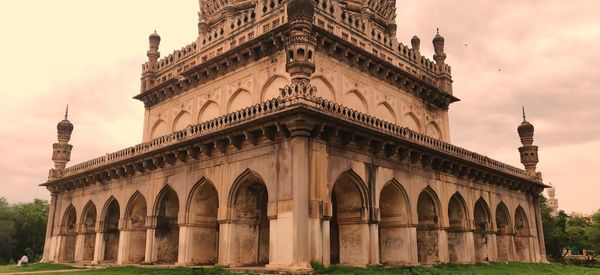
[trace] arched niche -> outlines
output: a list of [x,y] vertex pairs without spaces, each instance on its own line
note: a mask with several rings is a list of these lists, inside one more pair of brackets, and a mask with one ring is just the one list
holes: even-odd
[[526,213],[522,207],[518,206],[515,212],[515,217],[514,215],[515,223],[515,242],[516,260],[522,262],[531,262],[530,251],[530,231],[529,224]]
[[239,90],[235,93],[234,93],[229,102],[228,107],[228,113],[230,113],[241,110],[252,105],[253,103],[253,99],[251,93],[245,90]]
[[420,125],[419,121],[415,115],[411,112],[406,114],[403,119],[403,126],[408,128],[414,131],[419,132],[421,131]]
[[482,197],[475,203],[474,212],[474,238],[475,246],[476,262],[488,262],[490,258],[489,244],[491,239],[490,235],[491,225],[491,221],[489,208],[486,202]]
[[173,123],[173,131],[171,132],[179,131],[185,129],[186,129],[186,127],[192,123],[191,116],[188,111],[181,111],[176,117]]
[[218,105],[218,104],[213,101],[209,101],[202,107],[198,117],[198,122],[202,122],[209,121],[220,116],[220,109]]
[[275,75],[270,78],[266,83],[262,90],[261,95],[261,102],[276,98],[280,96],[280,89],[286,86],[287,85],[289,85],[289,81],[284,77],[280,75]]
[[349,171],[342,174],[336,181],[333,186],[331,194],[332,212],[332,217],[330,223],[330,260],[332,264],[357,265],[364,265],[368,264],[368,241],[364,237],[368,229],[363,222],[367,207],[366,190],[364,182],[361,179],[354,171]]
[[368,114],[367,102],[363,95],[358,91],[354,90],[349,92],[344,96],[343,103],[343,105],[361,113]]
[[191,248],[190,262],[195,265],[216,264],[217,258],[219,227],[217,219],[219,203],[219,199],[217,190],[211,182],[203,177],[192,189],[187,203],[186,218],[190,234]]
[[232,221],[234,233],[232,243],[232,251],[233,257],[237,260],[233,264],[236,266],[257,266],[269,264],[270,222],[267,215],[268,199],[269,194],[265,183],[261,176],[252,170],[247,170],[237,177],[232,186],[229,197],[229,205],[233,209],[232,216]]
[[417,247],[419,264],[431,264],[439,262],[439,217],[439,201],[434,191],[428,187],[419,194],[417,205],[418,224],[417,229]]
[[60,262],[66,263],[70,263],[75,261],[75,251],[77,232],[77,218],[75,209],[71,203],[66,209],[63,218],[62,217],[60,236],[61,234],[60,257]]
[[380,194],[379,204],[380,212],[379,233],[380,251],[381,263],[387,265],[395,265],[408,264],[412,261],[409,253],[398,253],[398,251],[410,251],[410,228],[408,225],[410,221],[410,211],[408,197],[403,187],[396,180],[392,180],[384,186]]
[[510,217],[507,206],[501,201],[496,208],[495,215],[495,219],[497,231],[496,232],[497,254],[497,261],[509,261],[511,258],[511,252],[510,235],[512,231],[511,226]]
[[466,217],[466,204],[462,196],[457,192],[450,198],[448,206],[448,214],[449,226],[447,234],[448,236],[448,242],[449,262],[462,263],[469,261],[468,249],[466,245],[467,215]]
[[147,204],[143,195],[136,191],[131,197],[128,203],[125,214],[126,226],[126,230],[129,231],[129,255],[127,255],[127,261],[130,263],[142,263],[145,259],[146,237],[146,229],[145,224],[147,213]]
[[434,122],[430,122],[427,126],[426,134],[431,137],[441,140],[442,138],[442,133],[438,125]]
[[171,264],[175,263],[178,259],[179,237],[179,227],[178,223],[179,205],[179,200],[176,192],[168,185],[162,189],[157,198],[154,209],[154,214],[156,217],[156,221],[155,240],[158,253],[156,259],[158,263]]
[[150,139],[151,140],[152,140],[157,138],[168,134],[168,130],[167,126],[165,122],[161,120],[157,120],[159,121],[155,122],[151,130]]
[[83,229],[82,236],[83,234],[83,242],[82,261],[92,261],[94,256],[95,245],[96,233],[97,211],[95,204],[91,201],[89,201],[84,208],[82,217]]
[[105,207],[103,218],[104,218],[103,230],[104,248],[104,255],[103,260],[106,262],[116,262],[118,254],[119,241],[120,235],[119,225],[120,213],[120,209],[118,201],[114,197],[110,197]]
[[333,87],[327,79],[323,76],[316,76],[311,79],[311,85],[315,86],[317,88],[317,92],[316,96],[330,101],[335,102],[335,93]]
[[397,123],[396,118],[396,116],[392,108],[385,102],[381,102],[383,103],[378,104],[375,111],[375,116],[380,119],[391,123],[396,124]]

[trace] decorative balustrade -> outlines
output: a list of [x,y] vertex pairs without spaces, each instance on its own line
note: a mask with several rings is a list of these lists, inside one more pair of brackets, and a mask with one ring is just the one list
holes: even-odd
[[214,119],[197,124],[189,125],[186,129],[162,136],[145,143],[140,144],[88,161],[66,168],[63,176],[69,176],[122,160],[137,156],[141,154],[181,142],[191,138],[203,136],[260,117],[267,115],[272,112],[284,110],[289,106],[288,102],[296,102],[295,99],[302,98],[312,102],[307,108],[316,108],[329,115],[359,124],[422,146],[441,152],[513,175],[521,177],[527,177],[525,171],[482,155],[400,126],[354,110],[334,102],[315,96],[316,90],[313,86],[301,83],[289,85],[281,89],[281,96]]

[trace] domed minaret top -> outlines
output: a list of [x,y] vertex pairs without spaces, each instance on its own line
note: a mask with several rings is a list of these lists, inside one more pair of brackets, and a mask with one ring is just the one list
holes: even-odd
[[57,134],[59,143],[68,143],[70,140],[71,135],[74,128],[73,124],[68,120],[68,105],[67,105],[65,113],[64,119],[57,124]]
[[523,108],[523,122],[518,126],[517,130],[523,145],[532,145],[533,143],[534,130],[534,126],[526,120],[526,116],[524,106]]
[[439,28],[438,28],[435,36],[432,41],[434,48],[435,53],[433,58],[438,66],[443,67],[444,63],[445,63],[446,55],[444,51],[445,40],[443,36],[441,36],[439,32]]
[[517,128],[518,132],[522,145],[519,149],[520,154],[521,162],[524,166],[529,176],[536,179],[541,180],[541,173],[536,173],[536,166],[539,161],[538,158],[538,146],[533,145],[534,126],[526,120],[525,111],[523,106],[523,121]]

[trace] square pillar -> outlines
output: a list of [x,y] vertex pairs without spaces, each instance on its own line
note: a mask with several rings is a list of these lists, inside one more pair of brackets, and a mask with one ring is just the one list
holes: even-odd
[[177,266],[183,266],[188,264],[191,263],[191,258],[189,254],[191,241],[189,239],[189,233],[190,229],[191,228],[186,225],[180,225],[179,230],[179,242],[178,255],[178,259],[176,263]]
[[104,236],[103,232],[97,230],[96,234],[94,250],[94,255],[93,259],[92,264],[99,264],[104,258]]
[[417,228],[416,226],[412,226],[408,229],[410,230],[409,234],[410,236],[409,240],[410,246],[410,251],[408,251],[410,254],[411,261],[411,265],[419,265],[418,253],[417,240]]
[[373,224],[369,224],[369,240],[370,238],[369,245],[369,265],[379,265],[380,263],[380,256],[379,229],[378,224],[374,223]]

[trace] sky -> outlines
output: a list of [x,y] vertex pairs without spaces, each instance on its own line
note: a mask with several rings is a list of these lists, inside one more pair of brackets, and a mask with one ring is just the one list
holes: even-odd
[[[519,167],[519,141],[516,128],[522,120],[521,106],[525,106],[528,120],[536,126],[535,142],[539,147],[538,171],[542,171],[545,182],[555,186],[560,208],[568,212],[591,213],[600,209],[600,180],[594,174],[600,167],[600,65],[600,1],[571,0],[568,4],[561,0],[487,0],[419,1],[397,0],[398,39],[407,45],[414,34],[421,38],[421,52],[432,60],[433,50],[431,41],[438,27],[446,42],[447,63],[452,66],[454,95],[462,100],[450,106],[451,137],[452,143]],[[139,92],[141,68],[148,46],[147,36],[156,29],[162,36],[161,51],[164,56],[194,41],[197,34],[198,1],[120,0],[89,1],[73,0],[22,0],[18,1],[0,1],[0,98],[0,197],[5,197],[12,203],[29,201],[35,198],[49,199],[49,192],[38,185],[46,180],[51,166],[52,143],[56,142],[56,123],[62,119],[65,107],[69,103],[69,120],[76,126],[70,142],[74,145],[70,166],[141,142],[143,121],[143,104],[131,98]]]

